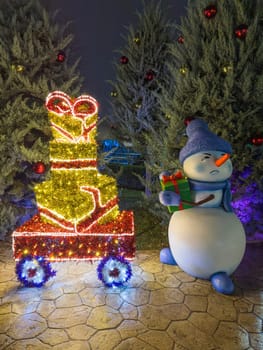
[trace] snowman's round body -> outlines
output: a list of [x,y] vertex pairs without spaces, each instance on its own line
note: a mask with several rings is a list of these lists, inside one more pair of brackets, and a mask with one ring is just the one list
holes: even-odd
[[192,276],[200,278],[208,279],[214,274],[218,272],[225,272],[229,275],[233,273],[241,261],[244,254],[246,241],[244,230],[240,222],[233,212],[227,212],[221,208],[211,208],[201,207],[199,208],[193,208],[175,212],[172,216],[169,225],[169,244],[173,256],[180,268]]

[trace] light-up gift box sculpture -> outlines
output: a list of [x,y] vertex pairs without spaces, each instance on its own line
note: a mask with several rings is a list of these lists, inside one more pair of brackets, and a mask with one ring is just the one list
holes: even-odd
[[56,91],[47,95],[46,106],[48,110],[54,139],[50,142],[51,176],[49,180],[35,186],[35,191],[39,213],[16,230],[13,234],[13,251],[15,260],[19,260],[26,255],[42,256],[50,261],[81,260],[98,260],[110,255],[123,257],[128,260],[132,260],[135,255],[134,222],[133,211],[119,211],[116,180],[111,177],[99,173],[97,169],[97,149],[96,136],[98,113],[98,104],[95,99],[87,95],[72,99],[63,92]]

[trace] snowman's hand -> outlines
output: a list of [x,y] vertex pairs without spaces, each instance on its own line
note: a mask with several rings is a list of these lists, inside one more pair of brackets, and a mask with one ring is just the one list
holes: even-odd
[[160,203],[166,206],[178,206],[180,203],[180,195],[172,191],[163,191],[159,193],[159,197]]

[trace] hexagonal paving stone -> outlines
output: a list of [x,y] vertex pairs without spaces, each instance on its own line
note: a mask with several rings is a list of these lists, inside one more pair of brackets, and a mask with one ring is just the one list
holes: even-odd
[[254,314],[250,313],[241,313],[238,318],[238,322],[243,328],[249,332],[257,333],[257,332],[259,333],[263,331],[262,319],[261,319]]
[[49,327],[54,328],[66,328],[82,324],[85,324],[89,315],[91,309],[89,307],[77,306],[79,307],[74,307],[70,308],[70,310],[67,308],[62,308],[54,310],[48,317],[48,323]]
[[138,306],[146,304],[149,302],[150,292],[146,290],[139,288],[127,288],[126,290],[121,293],[121,295],[122,299],[136,306]]
[[39,288],[35,288],[17,287],[19,288],[14,288],[6,292],[5,296],[3,298],[3,303],[14,303],[12,304],[23,303],[36,302],[41,301],[41,291]]
[[252,345],[253,349],[259,349],[259,350],[263,349],[263,333],[261,332],[260,334],[252,333],[250,335],[251,347]]
[[186,295],[184,300],[184,304],[192,311],[206,311],[207,309],[208,302],[207,297],[203,296],[198,296]]
[[141,323],[140,321],[136,320],[125,320],[118,326],[117,330],[118,330],[120,334],[122,339],[131,338],[131,337],[135,337],[139,334],[146,331],[147,330],[146,326]]
[[142,341],[137,338],[131,338],[124,340],[114,349],[117,350],[156,350],[156,348],[151,346],[148,344]]
[[191,322],[187,321],[177,321],[171,323],[167,331],[170,336],[175,342],[177,344],[181,345],[187,349],[202,350],[216,350],[216,344],[212,336],[208,335],[204,333],[194,326]]
[[178,288],[186,295],[195,295],[208,296],[211,292],[211,288],[210,284],[207,284],[195,282],[186,282],[188,283],[184,283]]
[[51,312],[55,310],[55,306],[54,301],[47,300],[43,300],[43,301],[39,303],[37,310],[36,310],[38,314],[44,318],[46,318]]
[[51,288],[43,289],[42,292],[41,299],[44,300],[54,300],[63,295],[63,289],[57,287],[56,283],[54,283]]
[[65,294],[56,299],[55,304],[57,308],[69,307],[78,306],[82,305],[82,302],[78,294]]
[[15,341],[9,337],[8,336],[4,334],[0,334],[0,343],[3,349],[6,349],[8,345],[9,345]]
[[63,343],[69,340],[67,333],[62,329],[47,329],[40,335],[38,337],[42,342],[48,345],[52,346]]
[[255,314],[263,319],[263,304],[261,305],[254,305],[254,312]]
[[10,303],[4,303],[0,305],[0,315],[3,315],[11,312],[11,308],[12,304]]
[[154,305],[163,305],[175,303],[182,303],[184,299],[184,294],[180,291],[178,289],[168,288],[163,288],[163,289],[152,291],[151,292],[150,303]]
[[170,304],[162,306],[162,311],[166,316],[170,320],[176,321],[177,320],[186,320],[188,317],[190,313],[190,310],[183,304]]
[[70,281],[72,283],[68,283],[70,282],[68,281],[64,283],[63,284],[62,286],[64,294],[72,293],[76,293],[81,292],[84,288],[85,290],[86,286],[85,283],[78,278],[76,284],[76,281]]
[[181,270],[180,270],[174,274],[178,280],[180,280],[182,282],[195,282],[197,279],[196,278],[189,275],[183,271]]
[[140,266],[143,270],[144,272],[157,273],[163,271],[163,264],[160,263],[159,259],[158,259],[155,257],[148,259],[140,264]]
[[89,343],[91,347],[92,350],[99,350],[104,349],[111,350],[116,349],[117,345],[121,342],[121,338],[119,333],[116,330],[112,329],[110,330],[100,331],[95,334],[89,339]]
[[92,270],[87,273],[82,277],[82,281],[84,282],[86,287],[91,288],[97,288],[102,287],[102,282],[99,280],[98,279],[96,267],[97,267],[94,263],[93,268],[93,270]]
[[188,320],[195,326],[203,332],[210,335],[213,335],[219,323],[219,321],[213,317],[206,313],[194,312],[190,315],[190,316]]
[[19,303],[14,303],[12,306],[12,312],[18,314],[27,314],[32,313],[36,311],[39,304],[39,302],[31,302],[25,303],[27,302],[22,303],[23,302]]
[[214,317],[219,320],[231,321],[235,321],[237,318],[237,314],[236,310],[234,306],[233,300],[226,296],[225,296],[218,294],[210,294],[208,298],[208,305],[207,312]]
[[91,307],[95,307],[105,305],[106,301],[106,295],[103,289],[101,288],[87,288],[85,289],[79,293],[79,295],[83,303]]
[[116,327],[121,323],[122,319],[122,317],[120,313],[114,309],[110,307],[106,306],[100,306],[98,307],[93,309],[87,321],[87,325],[97,329],[115,328]]
[[252,303],[248,301],[243,299],[239,299],[239,300],[234,301],[234,305],[237,311],[242,313],[245,312],[251,312],[253,309],[253,305]]
[[[53,348],[48,345],[44,344],[36,338],[34,339],[20,340],[13,343],[6,349],[9,350],[23,350],[27,349],[37,350],[48,350],[53,349],[51,350],[55,349]],[[65,348],[63,349],[65,350]]]
[[162,289],[163,287],[162,285],[155,281],[146,281],[148,282],[144,282],[142,286],[141,286],[143,289],[151,291],[154,290]]
[[245,330],[235,323],[233,322],[225,322],[221,321],[218,328],[214,334],[214,338],[219,345],[225,350],[244,350],[248,348],[249,344],[249,339],[248,334]]
[[133,271],[133,274],[131,278],[128,283],[128,286],[131,288],[137,288],[143,285],[144,281],[145,283],[144,278],[143,280],[141,273],[140,275],[136,275]]
[[118,310],[123,303],[123,299],[117,294],[107,294],[106,299],[106,305],[107,305],[113,308]]
[[137,319],[138,314],[138,310],[137,307],[126,302],[124,302],[121,307],[119,311],[121,312],[123,318],[126,319]]
[[139,310],[139,314],[138,318],[140,321],[142,323],[147,327],[150,329],[163,330],[165,330],[170,322],[170,319],[165,312],[163,306],[145,305],[138,308]]
[[17,317],[12,324],[7,333],[12,338],[17,340],[20,339],[33,338],[37,336],[43,332],[47,327],[46,321],[42,317],[35,313],[31,313],[33,314],[28,314],[20,316]]
[[77,325],[79,326],[74,326],[70,328],[67,329],[67,332],[70,338],[74,340],[88,340],[96,331],[96,330],[86,325]]
[[91,349],[89,345],[88,341],[84,341],[79,340],[77,341],[72,340],[65,343],[54,346],[52,349],[53,350],[89,350]]
[[155,275],[156,279],[156,281],[160,283],[162,286],[167,287],[175,288],[179,286],[181,283],[181,281],[177,278],[175,274],[173,275],[171,274],[159,273]]
[[4,302],[11,302],[13,301],[11,297],[14,293],[12,292],[16,292],[16,290],[18,286],[18,282],[14,281],[6,281],[8,282],[4,282],[0,283],[0,298],[4,298]]
[[14,322],[17,317],[18,316],[12,313],[8,313],[6,314],[0,315],[0,327],[1,333],[6,333],[11,326]]
[[154,275],[153,273],[147,272],[142,272],[141,276],[140,277],[145,281],[153,281],[155,280]]
[[262,306],[262,291],[260,290],[244,290],[244,298],[248,300],[254,304],[261,304]]
[[161,350],[172,350],[174,349],[173,345],[173,341],[168,334],[160,331],[156,331],[152,330],[138,336],[138,338],[142,340],[155,348]]

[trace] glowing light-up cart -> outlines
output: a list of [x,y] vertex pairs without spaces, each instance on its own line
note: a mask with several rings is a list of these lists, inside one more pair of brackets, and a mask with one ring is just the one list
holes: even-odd
[[[39,213],[16,230],[13,234],[13,254],[18,263],[17,272],[22,282],[28,286],[42,285],[45,274],[43,261],[53,262],[57,261],[80,260],[92,261],[101,260],[105,263],[98,272],[100,278],[107,285],[119,285],[130,277],[131,271],[128,264],[135,256],[134,221],[133,213],[129,211],[119,211],[116,182],[114,178],[99,173],[97,169],[97,153],[96,132],[98,105],[96,100],[87,95],[72,99],[63,92],[56,91],[48,95],[46,102],[54,138],[50,143],[51,175],[48,180],[34,187]],[[103,271],[103,267],[107,268],[108,275]],[[38,284],[36,276],[41,277]]]

